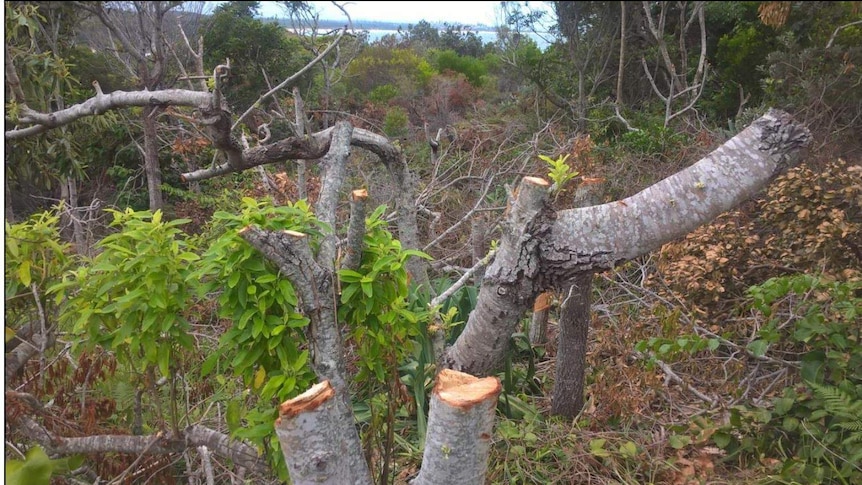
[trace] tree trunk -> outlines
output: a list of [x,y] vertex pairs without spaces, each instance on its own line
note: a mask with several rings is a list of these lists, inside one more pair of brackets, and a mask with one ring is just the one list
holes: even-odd
[[590,308],[593,273],[588,271],[576,277],[561,307],[559,322],[559,341],[556,358],[556,375],[553,391],[551,414],[564,416],[572,418],[579,413],[583,405],[587,343],[590,320]]
[[8,178],[10,174],[6,173],[4,179],[4,192],[5,214],[5,221],[10,224],[15,224],[15,217],[13,208],[12,203],[12,195],[11,193]]
[[410,485],[483,484],[485,480],[497,399],[501,390],[500,380],[495,377],[480,379],[464,373],[443,369],[438,376],[431,400],[427,434],[420,473]]
[[156,116],[158,108],[149,106],[144,107],[142,116],[144,136],[144,166],[148,185],[149,203],[149,209],[154,212],[163,208],[163,202],[161,186],[162,180],[159,160],[158,135],[157,136]]
[[555,212],[546,207],[548,183],[541,185],[532,177],[525,178],[504,224],[498,256],[487,272],[480,292],[476,309],[471,313],[466,327],[448,353],[444,361],[448,367],[478,375],[488,375],[504,360],[512,333],[538,293],[553,288],[566,288],[579,273],[604,270],[659,248],[664,244],[682,236],[753,196],[781,172],[796,161],[801,151],[811,140],[810,132],[783,112],[771,110],[746,129],[694,165],[626,199],[597,206]]
[[353,420],[346,421],[343,414],[339,410],[339,398],[335,396],[335,391],[328,380],[311,387],[308,391],[282,404],[279,409],[279,417],[274,425],[289,472],[291,483],[298,485],[309,484],[330,484],[334,485],[351,484],[359,485],[372,483],[366,467],[357,469],[353,466],[359,461],[365,462],[359,449],[352,449],[349,441],[342,438],[353,429]]

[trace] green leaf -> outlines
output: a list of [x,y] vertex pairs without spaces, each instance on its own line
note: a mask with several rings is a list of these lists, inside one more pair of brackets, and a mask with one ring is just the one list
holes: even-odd
[[716,446],[721,449],[725,449],[731,442],[732,438],[730,434],[725,432],[720,432],[713,433],[712,439]]
[[285,382],[286,376],[282,375],[274,375],[267,381],[265,386],[261,389],[260,394],[262,397],[267,398],[271,396],[277,395],[277,393]]
[[342,292],[340,300],[342,304],[348,303],[352,297],[359,289],[359,285],[353,284],[345,286],[342,290]]
[[678,435],[674,434],[669,437],[669,444],[675,449],[680,449],[686,446],[691,443],[691,438],[688,436]]
[[803,380],[810,382],[819,383],[823,382],[824,374],[824,368],[826,365],[826,355],[824,351],[820,350],[817,350],[806,353],[801,360],[801,369],[800,373]]
[[49,485],[51,477],[55,464],[47,455],[41,447],[35,446],[28,451],[25,460],[7,460],[6,464],[5,483],[11,485]]
[[633,458],[637,456],[638,452],[637,447],[635,443],[631,441],[627,441],[620,446],[619,450],[621,455],[628,458]]
[[590,440],[589,445],[590,452],[593,456],[600,457],[607,457],[612,454],[606,449],[604,447],[606,443],[606,439],[599,439],[594,439]]
[[219,360],[221,356],[221,352],[217,351],[212,353],[206,358],[202,364],[201,369],[201,377],[205,377],[210,374],[215,367]]
[[294,371],[298,372],[302,370],[306,364],[308,360],[309,355],[308,350],[303,350],[297,357],[295,361],[291,365]]
[[225,415],[228,428],[231,433],[241,427],[240,418],[241,409],[240,407],[240,403],[236,401],[229,401],[226,407],[226,413]]
[[160,371],[164,377],[170,377],[170,366],[171,346],[166,343],[162,343],[158,348],[158,365]]
[[18,276],[20,280],[24,286],[29,287],[31,283],[30,261],[25,260],[21,264],[18,269]]
[[747,349],[756,357],[762,357],[766,353],[769,344],[764,340],[756,340],[751,342],[747,345]]

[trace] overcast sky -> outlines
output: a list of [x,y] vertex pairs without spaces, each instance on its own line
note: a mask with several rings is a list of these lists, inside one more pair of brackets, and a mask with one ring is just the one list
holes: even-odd
[[[499,23],[499,1],[350,1],[342,3],[353,20],[374,20],[415,24],[422,19],[431,22],[447,22],[451,24],[464,24],[468,25],[483,24],[493,27]],[[343,14],[329,1],[310,1],[309,3],[319,12],[321,19],[344,19]],[[283,15],[282,8],[275,3],[261,2],[261,15],[265,17],[279,17]],[[545,2],[530,2],[531,7],[538,8]]]

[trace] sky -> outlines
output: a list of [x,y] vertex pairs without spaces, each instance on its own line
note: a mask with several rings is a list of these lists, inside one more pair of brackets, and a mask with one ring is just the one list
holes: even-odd
[[[340,1],[353,20],[375,20],[416,24],[421,20],[469,25],[484,24],[492,27],[499,23],[499,1]],[[329,1],[310,1],[309,3],[319,12],[321,19],[344,19],[343,14]],[[273,2],[261,2],[261,15],[265,17],[274,16],[279,17],[283,15],[281,7]],[[540,6],[545,2],[529,2],[534,9]]]

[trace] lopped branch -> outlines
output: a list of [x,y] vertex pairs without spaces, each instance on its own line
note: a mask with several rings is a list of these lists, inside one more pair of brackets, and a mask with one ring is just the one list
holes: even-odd
[[344,436],[350,433],[353,426],[353,421],[345,421],[338,408],[338,400],[335,395],[335,391],[328,380],[313,386],[302,394],[281,404],[279,408],[279,417],[275,423],[275,428],[288,469],[292,483],[301,484],[319,483],[371,485],[371,477],[362,454],[351,448]]
[[350,216],[347,235],[346,254],[342,262],[342,269],[357,270],[361,263],[362,253],[364,246],[364,238],[366,229],[365,218],[368,193],[366,189],[361,189],[352,191],[350,206]]
[[129,454],[164,454],[179,453],[190,447],[206,446],[219,456],[229,459],[237,466],[268,476],[271,472],[265,461],[254,447],[211,429],[197,425],[189,426],[177,436],[167,433],[145,436],[119,435],[98,435],[76,438],[69,438],[54,435],[30,417],[25,415],[17,418],[12,424],[33,439],[52,455],[61,456],[84,454],[124,453]]
[[[353,423],[353,417],[341,333],[338,326],[333,272],[317,263],[314,258],[305,234],[293,231],[269,232],[254,226],[248,226],[239,232],[242,237],[277,266],[290,281],[300,299],[300,304],[304,314],[310,319],[310,337],[312,364],[319,379],[330,381],[341,402],[339,406],[340,419],[347,423]],[[352,453],[362,457],[358,431],[353,426],[341,436]],[[367,467],[363,459],[360,465]]]
[[779,173],[798,160],[811,138],[810,132],[784,112],[772,110],[698,163],[629,198],[603,205],[553,212],[543,208],[547,193],[547,181],[525,178],[503,226],[503,235],[497,257],[485,276],[475,310],[471,313],[466,327],[443,361],[447,367],[477,375],[486,375],[494,370],[505,357],[510,338],[521,318],[540,290],[565,288],[581,273],[607,269],[658,248],[663,244],[682,236],[756,194]]
[[485,481],[497,399],[502,388],[499,379],[495,377],[480,378],[444,368],[438,376],[431,400],[426,441],[420,473],[410,485],[479,484]]
[[53,331],[48,331],[42,333],[36,332],[30,339],[17,346],[11,351],[6,354],[5,359],[4,377],[7,388],[8,388],[12,379],[34,355],[43,351],[55,343],[55,336]]

